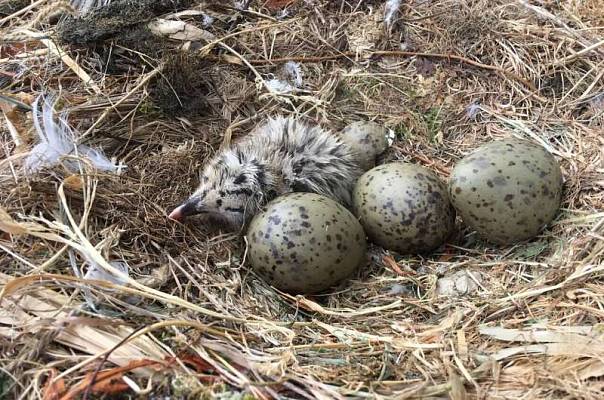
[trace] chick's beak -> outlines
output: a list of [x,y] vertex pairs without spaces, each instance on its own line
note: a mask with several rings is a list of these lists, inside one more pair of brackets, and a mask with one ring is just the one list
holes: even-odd
[[187,217],[199,213],[198,208],[198,199],[189,199],[177,207],[169,214],[169,218],[176,221],[181,222]]

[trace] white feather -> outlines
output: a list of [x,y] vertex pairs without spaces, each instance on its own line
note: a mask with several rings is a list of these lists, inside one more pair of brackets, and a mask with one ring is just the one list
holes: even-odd
[[400,0],[388,0],[385,5],[384,14],[384,21],[387,27],[390,27],[394,21],[396,16],[397,15],[400,8],[401,2]]
[[233,8],[237,9],[238,10],[243,10],[246,5],[247,2],[244,0],[236,0],[234,1],[233,2]]
[[[67,113],[63,113],[56,122],[53,117],[54,111],[53,103],[54,97],[41,95],[33,102],[33,121],[35,130],[40,142],[34,146],[25,161],[25,170],[30,173],[61,163],[70,170],[77,171],[77,163],[72,160],[62,160],[65,155],[77,155],[87,158],[97,169],[105,171],[117,171],[123,165],[116,165],[107,158],[101,151],[85,145],[76,145],[76,134],[67,121]],[[40,100],[42,112],[40,116]]]
[[207,28],[211,26],[215,20],[215,18],[211,16],[204,13],[202,13],[202,18],[203,18],[202,22],[202,26],[205,28]]
[[[39,143],[31,150],[30,154],[25,161],[25,169],[32,172],[44,167],[56,164],[62,155],[69,154],[73,149],[73,145],[70,146],[65,133],[58,125],[53,122],[52,117],[53,109],[51,103],[53,97],[45,98],[41,95],[33,102],[33,121],[35,130],[39,139]],[[39,103],[41,98],[43,102],[42,107],[42,115],[39,114]]]
[[121,166],[117,166],[103,154],[100,150],[89,147],[81,144],[78,148],[79,153],[89,159],[92,164],[98,169],[104,171],[113,171],[117,170]]
[[129,275],[129,267],[127,263],[123,261],[111,261],[109,264],[116,269],[121,272],[124,276],[119,276],[114,274],[107,271],[96,263],[91,261],[87,259],[89,267],[83,279],[94,280],[103,280],[119,285],[125,285],[127,282],[127,278]]
[[281,10],[277,13],[276,18],[278,20],[283,20],[289,17],[290,15],[290,11],[286,8]]
[[303,82],[303,75],[301,69],[300,63],[294,62],[289,60],[284,66],[284,70],[286,74],[290,77],[296,87],[301,87]]
[[111,0],[72,0],[71,5],[74,9],[78,10],[80,14],[87,14],[90,10],[105,6],[111,3]]
[[300,64],[296,62],[289,61],[283,65],[283,70],[284,80],[274,78],[266,81],[266,86],[271,92],[280,94],[291,93],[297,88],[301,87],[303,83],[303,76]]
[[[108,263],[124,275],[123,277],[109,272],[92,260],[87,254],[83,254],[87,261],[88,268],[83,278],[85,280],[97,280],[106,281],[118,285],[125,285],[129,276],[129,267],[127,263],[123,261],[112,261]],[[83,292],[85,300],[89,307],[96,312],[100,312],[97,306],[100,302],[98,297],[93,294],[89,287],[85,286],[84,285]],[[108,292],[112,292],[116,290],[105,288],[104,290]]]
[[269,90],[274,93],[279,93],[281,94],[293,92],[294,88],[291,84],[287,83],[289,82],[282,81],[278,79],[273,79],[266,81],[266,85]]
[[392,129],[388,129],[387,131],[386,140],[387,138],[388,147],[392,146],[393,143],[396,138],[396,134],[394,130]]
[[466,107],[466,117],[471,120],[475,120],[482,109],[479,103],[475,102],[473,102]]
[[604,92],[601,92],[593,97],[589,102],[589,104],[591,107],[595,112],[599,112],[604,110]]

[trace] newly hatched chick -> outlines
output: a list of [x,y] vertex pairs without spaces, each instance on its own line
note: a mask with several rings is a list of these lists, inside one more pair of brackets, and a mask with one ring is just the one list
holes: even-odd
[[232,147],[217,154],[204,169],[199,187],[186,201],[172,211],[169,217],[175,220],[182,221],[185,217],[196,214],[206,214],[224,221],[230,229],[238,229],[245,225],[260,209],[266,203],[279,195],[290,192],[311,192],[327,196],[347,207],[351,207],[351,193],[355,183],[363,172],[353,150],[336,136],[316,126],[310,126],[293,118],[278,117],[270,119]]

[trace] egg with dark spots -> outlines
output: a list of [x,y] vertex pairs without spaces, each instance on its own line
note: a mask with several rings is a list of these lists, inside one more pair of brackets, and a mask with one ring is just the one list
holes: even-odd
[[312,193],[291,193],[279,197],[268,203],[263,210],[252,219],[247,230],[248,258],[252,268],[271,285],[280,290],[294,294],[315,294],[326,290],[350,277],[366,260],[366,237],[362,227],[353,214],[341,205],[328,197]]
[[394,137],[394,133],[385,127],[374,122],[366,121],[358,121],[350,124],[340,131],[339,136],[356,154],[358,160],[361,167],[366,171],[372,168],[376,165],[376,160],[378,156],[385,152],[391,143]]
[[433,172],[423,166],[401,162],[394,162],[375,167],[361,176],[355,187],[353,195],[353,208],[370,240],[386,249],[395,251],[402,254],[409,253],[425,253],[440,247],[450,235],[454,227],[455,212],[449,201],[446,186]]
[[481,237],[493,243],[506,245],[532,238],[553,220],[560,206],[563,182],[560,167],[555,158],[542,146],[526,140],[512,138],[490,142],[481,146],[458,162],[450,175],[449,190],[451,201],[466,225],[476,231]]

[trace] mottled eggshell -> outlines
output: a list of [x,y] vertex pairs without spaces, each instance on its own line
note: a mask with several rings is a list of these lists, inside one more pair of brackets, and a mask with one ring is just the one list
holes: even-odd
[[366,171],[374,167],[376,162],[376,158],[388,148],[393,139],[388,129],[374,122],[366,121],[357,121],[346,126],[340,133],[340,138],[354,150],[357,155],[361,167]]
[[352,213],[338,203],[328,197],[311,193],[292,193],[279,197],[268,204],[263,212],[259,213],[252,219],[246,235],[249,261],[254,270],[276,288],[290,293],[311,294],[323,291],[349,277],[366,259],[366,239],[362,227]]
[[375,167],[361,176],[356,185],[353,195],[353,204],[354,210],[370,239],[375,243],[387,249],[402,253],[423,253],[433,250],[443,244],[453,230],[455,217],[455,213],[448,199],[446,186],[433,172],[422,166],[400,162],[394,162]]
[[545,225],[552,221],[560,205],[562,189],[562,177],[559,165],[553,156],[541,146],[525,140],[517,139],[506,139],[487,143],[459,161],[452,172],[449,187],[451,201],[466,224],[487,240],[497,244],[509,244],[531,238],[538,234]]

